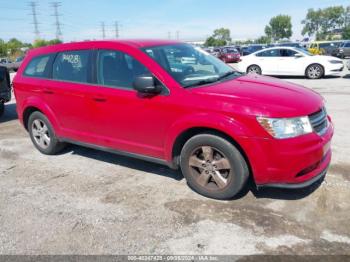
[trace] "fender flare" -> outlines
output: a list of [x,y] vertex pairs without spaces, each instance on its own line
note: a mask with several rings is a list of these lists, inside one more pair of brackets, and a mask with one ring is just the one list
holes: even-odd
[[55,116],[51,108],[41,99],[37,97],[32,96],[27,98],[23,101],[21,105],[21,109],[19,118],[24,126],[24,121],[23,117],[26,110],[31,107],[37,108],[40,111],[47,117],[55,131],[55,132],[59,133],[60,129],[61,131],[61,127],[59,124],[58,120]]
[[182,134],[188,130],[192,128],[206,128],[216,130],[230,137],[241,146],[239,137],[248,137],[251,133],[249,129],[237,121],[233,118],[224,115],[218,114],[197,113],[185,117],[179,120],[170,127],[167,134],[164,147],[165,159],[169,162],[173,162],[172,155],[174,146],[177,138]]

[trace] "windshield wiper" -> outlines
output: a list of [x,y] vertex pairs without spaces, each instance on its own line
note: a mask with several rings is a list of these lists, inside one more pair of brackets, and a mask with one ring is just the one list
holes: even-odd
[[221,80],[233,74],[235,74],[239,75],[239,73],[235,71],[231,71],[227,72],[220,76],[217,80]]
[[208,84],[213,83],[217,81],[218,81],[219,78],[209,78],[211,79],[206,79],[198,81],[194,83],[182,86],[185,88],[198,86]]

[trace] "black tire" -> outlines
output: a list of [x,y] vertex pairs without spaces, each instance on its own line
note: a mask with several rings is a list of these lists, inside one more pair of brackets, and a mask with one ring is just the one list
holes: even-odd
[[5,108],[5,106],[3,102],[0,102],[0,117],[4,114]]
[[[249,170],[246,161],[240,152],[232,143],[221,137],[210,134],[200,134],[191,138],[187,141],[182,149],[180,159],[180,164],[182,172],[187,181],[188,185],[195,191],[204,196],[211,198],[223,200],[227,199],[231,199],[241,191],[246,183],[249,175]],[[226,172],[224,180],[225,180],[224,186],[220,187],[218,183],[216,183],[217,177],[213,170],[209,171],[205,168],[201,169],[196,167],[191,166],[190,158],[195,157],[201,157],[196,155],[196,149],[201,150],[200,148],[206,148],[211,146],[215,152],[214,162],[218,163],[223,158],[230,165],[230,169],[224,171]],[[206,172],[212,172],[213,176],[208,179],[203,179],[208,181],[202,181],[200,184],[201,179],[197,179],[202,175],[209,176]],[[212,165],[216,168],[218,166]],[[202,183],[206,185],[201,185]]]
[[322,78],[324,74],[324,70],[322,66],[319,64],[312,64],[308,66],[305,72],[305,76],[310,79],[318,79]]
[[257,65],[252,65],[247,68],[247,72],[245,73],[249,74],[253,74],[254,73],[260,75],[262,74],[262,72],[261,68]]
[[[45,115],[38,111],[36,111],[31,114],[29,118],[27,127],[32,141],[35,147],[42,153],[48,155],[52,155],[56,154],[62,150],[65,146],[65,144],[60,142],[59,141],[56,136],[51,124]],[[42,138],[40,139],[41,136],[44,136],[49,139],[49,143]],[[44,141],[41,145],[38,141],[39,140]],[[41,129],[34,126],[40,126],[43,128],[40,130]],[[48,128],[44,128],[45,125]],[[40,135],[37,135],[39,131]],[[36,124],[39,123],[39,125]]]

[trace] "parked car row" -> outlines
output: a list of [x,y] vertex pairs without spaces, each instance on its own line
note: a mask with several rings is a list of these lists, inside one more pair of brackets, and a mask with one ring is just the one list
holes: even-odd
[[[294,47],[301,48],[306,48],[299,43],[295,42],[286,42],[288,43],[268,44],[270,45],[260,44],[253,44],[241,46],[237,45],[218,47],[205,48],[206,51],[226,62],[230,63],[231,61],[230,59],[226,59],[225,55],[223,55],[228,49],[232,53],[236,53],[238,52],[240,56],[245,56],[256,52],[263,49],[271,47],[280,46]],[[240,60],[241,59],[237,59],[237,54],[235,60],[234,58],[232,62],[239,62]]]
[[0,65],[5,67],[9,70],[7,71],[12,71],[17,72],[24,58],[22,55],[21,57],[17,57],[15,61],[14,62],[12,61],[8,58],[0,58]]
[[308,49],[310,53],[317,55],[330,55],[335,56],[341,58],[345,58],[350,56],[350,40],[339,40],[337,41],[317,41],[310,44],[309,49]]
[[207,48],[204,50],[215,56],[221,60],[226,63],[236,63],[240,61],[241,54],[237,48],[229,46],[225,47],[209,48]]

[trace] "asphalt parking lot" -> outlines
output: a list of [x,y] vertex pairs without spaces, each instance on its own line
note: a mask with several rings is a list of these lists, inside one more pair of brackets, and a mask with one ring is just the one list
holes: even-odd
[[309,80],[301,78],[284,78],[284,80],[304,85],[320,93],[326,98],[328,112],[332,117],[335,127],[332,164],[324,182],[302,190],[265,189],[258,192],[251,186],[237,199],[230,201],[216,201],[199,196],[189,188],[180,173],[159,165],[71,145],[62,154],[55,156],[43,156],[33,146],[27,134],[17,120],[14,101],[6,106],[7,111],[0,121],[0,254],[238,254],[242,255],[257,254],[350,254],[350,116],[350,72],[346,70],[341,77],[331,77],[319,80]]

